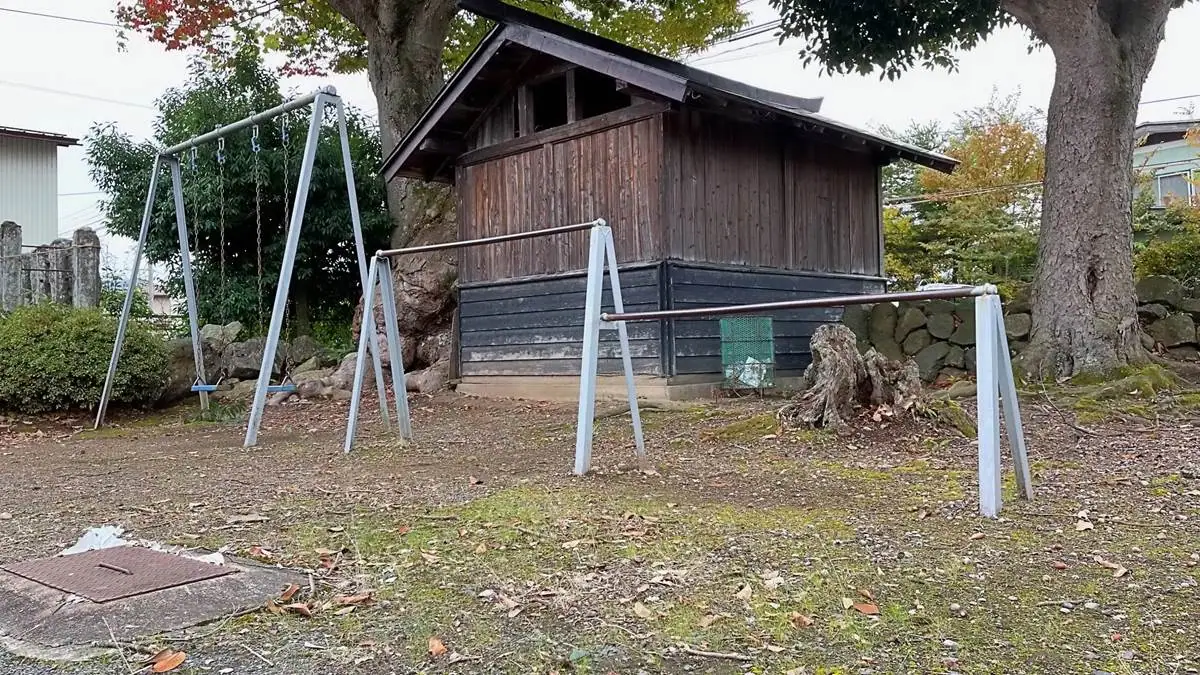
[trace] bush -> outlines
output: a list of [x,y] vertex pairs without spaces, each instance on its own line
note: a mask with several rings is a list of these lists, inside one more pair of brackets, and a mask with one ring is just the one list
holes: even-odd
[[[60,305],[42,304],[18,308],[0,320],[0,408],[29,413],[76,408],[91,408],[97,404],[101,396],[117,328],[117,320],[94,309],[79,309]],[[167,354],[164,343],[144,327],[131,321],[114,384],[111,400],[115,403],[148,404],[157,400],[166,383]]]

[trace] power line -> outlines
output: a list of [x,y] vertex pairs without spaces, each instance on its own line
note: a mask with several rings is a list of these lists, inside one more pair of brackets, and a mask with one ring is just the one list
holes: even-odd
[[1001,191],[1026,189],[1043,185],[1043,181],[1027,181],[1029,182],[1005,184],[985,187],[964,189],[939,193],[911,195],[887,198],[883,201],[885,206],[910,205],[934,201],[944,201],[976,196]]
[[721,52],[700,57],[691,62],[698,65],[702,62],[706,65],[712,65],[720,63],[732,62],[767,55],[785,47],[782,45],[776,44],[776,48],[762,52],[742,55],[731,58],[726,58],[728,55],[748,50],[752,48],[777,42],[775,38],[773,37],[768,39],[754,42]]
[[5,7],[0,7],[0,12],[6,12],[41,18],[51,19],[77,23],[107,27],[120,28],[118,24],[76,17],[37,12]]
[[103,194],[103,191],[84,191],[82,192],[58,193],[57,196],[60,197],[64,197],[85,196],[90,195]]
[[1200,94],[1187,95],[1158,99],[1143,101],[1139,102],[1139,106],[1143,105],[1168,102],[1191,99],[1196,98],[1200,98]]
[[15,82],[4,80],[0,80],[0,85],[59,95],[88,100],[151,110],[156,110],[153,106],[102,97],[81,93],[49,88],[25,83]]

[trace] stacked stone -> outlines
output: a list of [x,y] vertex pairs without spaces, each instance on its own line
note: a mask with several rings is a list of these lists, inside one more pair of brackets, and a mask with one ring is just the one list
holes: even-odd
[[[922,380],[932,382],[941,377],[961,376],[975,369],[975,306],[973,298],[958,301],[936,300],[846,307],[842,320],[856,335],[860,351],[872,349],[893,360],[911,359],[917,364]],[[1023,347],[1031,327],[1030,315],[1025,311],[1005,316],[1006,332],[1014,352]]]
[[1161,276],[1148,276],[1137,282],[1136,290],[1139,303],[1138,315],[1144,329],[1144,342],[1148,349],[1163,350],[1172,357],[1187,360],[1200,359],[1200,330],[1196,327],[1200,319],[1200,298],[1188,293],[1179,282],[1169,277]]

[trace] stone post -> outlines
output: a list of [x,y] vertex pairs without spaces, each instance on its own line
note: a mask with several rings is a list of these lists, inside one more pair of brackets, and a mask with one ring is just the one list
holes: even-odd
[[7,221],[0,224],[0,311],[10,311],[18,305],[21,294],[21,277],[20,268],[21,242],[22,236],[20,226],[13,222]]
[[30,304],[35,305],[50,300],[49,286],[50,250],[48,246],[38,246],[31,255],[30,276]]
[[73,243],[71,239],[61,238],[53,241],[47,253],[49,265],[47,276],[50,300],[55,303],[68,305],[72,304],[73,277],[72,258],[72,247]]
[[99,306],[101,286],[100,271],[100,243],[97,235],[91,228],[80,228],[75,231],[73,236],[72,267],[73,289],[72,296],[75,307],[95,308]]
[[18,257],[19,283],[18,281],[19,290],[16,305],[19,306],[30,304],[32,296],[32,274],[30,270],[33,266],[34,262],[33,254],[27,253],[22,253]]

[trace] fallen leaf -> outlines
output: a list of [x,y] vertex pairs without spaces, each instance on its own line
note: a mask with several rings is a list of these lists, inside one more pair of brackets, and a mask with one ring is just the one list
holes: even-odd
[[1128,574],[1128,569],[1122,566],[1117,568],[1113,573],[1113,578],[1121,578]]
[[227,524],[231,525],[253,523],[266,522],[270,519],[255,512],[256,513],[234,515],[227,518]]
[[248,550],[248,555],[257,558],[270,559],[272,556],[271,552],[260,546],[255,545],[250,547]]
[[174,652],[158,661],[155,662],[151,669],[152,673],[164,673],[174,670],[184,663],[186,656],[185,652]]
[[442,640],[437,637],[430,637],[428,641],[428,651],[434,658],[439,657],[447,653],[448,651]]
[[357,608],[353,605],[349,605],[335,610],[334,614],[338,616],[342,616],[347,615],[353,612]]
[[918,512],[917,516],[919,520],[922,520],[927,518],[929,514],[927,510],[926,509],[922,509]]
[[971,541],[972,540],[980,540],[984,538],[985,534],[981,532],[976,532],[970,536]]
[[287,603],[294,597],[301,587],[297,584],[290,584],[284,591],[279,598],[282,603]]
[[763,582],[764,587],[770,590],[774,590],[785,583],[785,579],[782,577],[773,577],[768,579]]
[[749,584],[745,584],[735,593],[736,597],[743,600],[750,600],[753,592],[752,588]]
[[776,645],[767,645],[766,647],[770,652],[775,653],[782,653],[785,649],[784,647]]
[[487,547],[485,543],[481,543],[475,548],[474,553],[477,554],[483,554],[487,552]]
[[332,556],[340,552],[340,550],[336,550],[324,548],[316,548],[313,552],[322,557]]
[[701,618],[698,622],[699,626],[703,628],[708,628],[721,618],[717,615],[709,614]]
[[342,526],[332,526],[327,528],[329,532],[334,533],[339,533],[344,532],[345,528]]
[[643,619],[649,620],[654,617],[654,612],[640,602],[635,602],[633,609],[634,614]]
[[1064,570],[1068,569],[1068,565],[1065,563],[1060,561],[1056,561],[1052,563],[1053,568],[1057,570]]
[[0,512],[0,520],[11,520],[13,517],[11,513],[5,512]]
[[877,605],[868,603],[855,603],[852,608],[865,615],[878,615],[880,611]]
[[873,602],[876,600],[872,592],[868,589],[863,588],[858,591],[861,596],[870,601]]
[[565,549],[573,549],[578,547],[584,540],[572,540],[561,544],[561,547]]
[[436,563],[440,561],[440,559],[438,556],[424,552],[421,552],[421,557],[428,563]]
[[405,525],[397,528],[397,534],[404,535],[411,531],[411,527]]
[[169,648],[165,648],[150,656],[143,661],[144,663],[151,664],[157,663],[172,655],[175,651]]
[[502,605],[504,609],[511,611],[519,606],[519,603],[515,601],[508,596],[500,592],[497,597],[497,602]]
[[1075,530],[1078,532],[1080,532],[1094,529],[1094,525],[1089,521],[1081,520],[1076,523]]
[[332,600],[333,605],[338,606],[364,604],[369,603],[372,599],[372,594],[370,592],[360,594],[345,596],[335,596]]
[[479,485],[483,484],[483,480],[480,479],[473,475],[469,477],[469,483],[472,485]]
[[850,609],[854,605],[854,601],[850,598],[844,597],[842,599],[842,605],[844,609]]
[[304,603],[294,603],[283,606],[284,610],[290,610],[307,618],[312,618],[312,612],[309,606]]
[[789,614],[789,619],[794,626],[798,628],[805,628],[813,625],[815,622],[812,617],[797,612],[793,612]]
[[265,604],[266,609],[271,613],[276,615],[280,615],[284,614],[284,610],[272,599],[268,599]]

